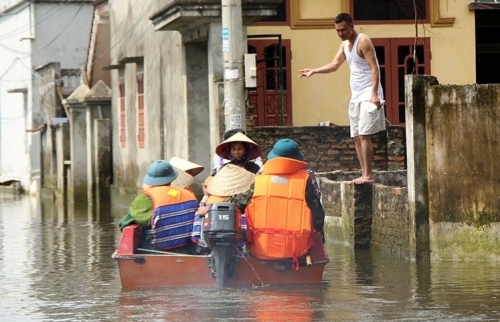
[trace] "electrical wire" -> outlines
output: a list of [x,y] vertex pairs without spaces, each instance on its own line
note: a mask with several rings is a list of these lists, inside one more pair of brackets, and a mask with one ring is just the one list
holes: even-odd
[[[33,26],[35,26],[46,20],[56,13],[56,9],[64,8],[63,7],[64,5],[72,1],[70,0],[66,0],[62,2],[55,5],[49,10],[45,13],[46,15],[38,19],[37,20],[37,21]],[[12,37],[20,35],[23,32],[32,28],[32,24],[33,23],[29,23],[18,28],[10,31],[6,34],[0,35],[0,40],[4,40]],[[24,9],[32,3],[32,1],[28,1],[30,2],[24,7],[21,9]],[[15,13],[18,14],[21,10]]]
[[[112,49],[126,41],[130,40],[130,37],[136,29],[139,23],[144,21],[141,19],[136,19],[135,23],[130,26],[116,42],[96,58],[101,60],[105,55],[109,54]],[[115,30],[119,30],[120,24],[121,24],[130,20],[128,18],[133,11],[132,9],[139,3],[143,3],[142,1],[136,0],[133,6],[132,6],[127,14],[120,23],[115,26]],[[150,10],[151,6],[143,6],[143,10],[136,16],[141,17],[146,17],[146,11]],[[115,31],[110,35],[110,39],[114,39],[119,32]],[[144,27],[144,31],[138,36],[142,37],[149,29]],[[134,45],[136,44],[131,44]]]
[[84,3],[81,3],[80,6],[73,15],[64,26],[56,36],[41,48],[34,52],[30,53],[31,54],[24,57],[29,57],[35,55],[39,53],[50,45],[62,34],[71,23],[75,22],[74,18],[75,18],[82,9],[84,5]]
[[16,15],[29,5],[31,1],[28,1],[23,7],[17,8],[19,9],[15,12],[7,13],[0,13],[0,17],[7,16],[11,16]]

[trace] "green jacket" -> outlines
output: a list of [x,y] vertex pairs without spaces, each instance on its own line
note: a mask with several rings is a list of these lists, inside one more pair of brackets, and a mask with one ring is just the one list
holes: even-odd
[[133,201],[129,207],[128,213],[120,220],[119,225],[120,230],[122,231],[124,227],[136,223],[140,225],[145,228],[150,229],[151,225],[151,219],[153,211],[153,203],[151,199],[146,195],[140,193]]

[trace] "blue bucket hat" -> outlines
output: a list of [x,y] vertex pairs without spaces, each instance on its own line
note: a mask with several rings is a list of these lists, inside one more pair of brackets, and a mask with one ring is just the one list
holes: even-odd
[[173,181],[178,177],[178,173],[177,173],[169,162],[165,160],[158,160],[151,163],[145,176],[143,182],[148,185],[155,186],[167,185]]
[[279,139],[275,144],[273,148],[269,153],[267,157],[268,160],[278,157],[283,157],[290,158],[302,161],[304,159],[304,155],[300,150],[298,144],[294,140],[290,139]]

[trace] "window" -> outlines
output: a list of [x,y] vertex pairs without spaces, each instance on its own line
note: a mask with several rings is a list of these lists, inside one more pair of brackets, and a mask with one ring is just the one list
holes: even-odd
[[283,0],[281,4],[279,4],[277,8],[277,12],[275,16],[272,16],[266,17],[260,21],[254,24],[257,25],[289,25],[289,10],[290,6],[289,4],[290,0]]
[[126,148],[126,116],[125,95],[125,81],[123,77],[120,77],[119,84],[119,93],[120,97],[119,104],[120,114],[119,112],[120,117],[119,122],[119,129],[120,133],[119,136],[120,144],[121,148]]
[[[142,149],[145,147],[145,124],[144,117],[145,119],[144,110],[144,75],[142,71],[137,74],[136,78],[137,84],[137,108],[138,132],[137,137],[138,143],[138,147]],[[138,68],[139,70],[139,65]]]
[[354,21],[363,21],[363,23],[367,21],[374,21],[378,22],[383,21],[396,21],[399,23],[415,21],[415,9],[417,13],[417,19],[423,21],[428,21],[429,16],[428,11],[429,7],[428,2],[429,0],[392,0],[350,0],[350,7]]

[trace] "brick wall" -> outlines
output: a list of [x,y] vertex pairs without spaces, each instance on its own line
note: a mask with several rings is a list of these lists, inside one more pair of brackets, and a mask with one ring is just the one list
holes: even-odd
[[[327,217],[335,217],[339,220],[326,220],[333,225],[339,227],[325,227],[325,231],[333,230],[342,232],[340,236],[328,235],[337,240],[342,240],[347,237],[352,248],[366,248],[374,246],[405,256],[409,255],[410,247],[409,243],[410,229],[407,188],[400,185],[403,181],[395,180],[392,173],[379,173],[379,179],[393,186],[383,184],[363,185],[350,184],[346,181],[334,181],[329,178],[336,177],[328,173],[318,174],[323,196],[323,206]],[[398,176],[406,177],[401,171]],[[385,174],[389,177],[384,179]]]
[[408,255],[410,247],[409,243],[410,229],[407,188],[403,187],[394,187],[379,185],[374,185],[375,188],[373,192],[372,204],[373,208],[372,215],[372,244],[383,248],[397,254]]
[[373,164],[374,178],[377,184],[371,185],[352,185],[347,182],[359,176],[359,165],[350,131],[349,126],[273,127],[247,127],[247,135],[260,145],[263,151],[262,157],[265,163],[268,153],[276,141],[283,138],[290,138],[297,141],[310,167],[317,173],[323,196],[323,206],[327,217],[337,217],[337,221],[328,221],[339,225],[343,236],[348,236],[350,244],[354,248],[377,246],[394,253],[409,254],[409,217],[407,191],[406,158],[406,144],[405,127],[389,125],[386,130],[373,136],[374,150]]
[[[260,145],[263,151],[263,160],[265,161],[268,153],[276,141],[283,138],[291,138],[298,143],[310,167],[316,172],[327,172],[336,170],[347,171],[359,171],[359,163],[357,158],[353,141],[350,135],[349,126],[319,126],[297,127],[283,127],[247,127],[248,136]],[[383,171],[392,170],[406,170],[405,126],[388,126],[387,131],[378,133],[372,137],[374,145],[373,170]]]

